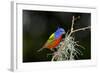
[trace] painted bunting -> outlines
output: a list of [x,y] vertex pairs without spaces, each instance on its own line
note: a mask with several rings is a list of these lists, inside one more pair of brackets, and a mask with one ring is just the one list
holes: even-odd
[[65,30],[63,28],[59,28],[53,33],[52,33],[48,40],[46,42],[41,49],[38,50],[38,52],[45,48],[50,49],[48,50],[52,50],[57,47],[62,39],[62,35],[65,34]]

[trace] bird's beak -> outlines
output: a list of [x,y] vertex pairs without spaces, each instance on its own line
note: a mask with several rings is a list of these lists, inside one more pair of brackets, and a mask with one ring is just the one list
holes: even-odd
[[62,33],[65,34],[65,32]]

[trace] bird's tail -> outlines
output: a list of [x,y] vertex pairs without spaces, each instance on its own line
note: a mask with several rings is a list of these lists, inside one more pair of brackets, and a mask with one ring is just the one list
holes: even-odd
[[40,49],[36,51],[39,52],[43,50],[43,48],[40,48]]

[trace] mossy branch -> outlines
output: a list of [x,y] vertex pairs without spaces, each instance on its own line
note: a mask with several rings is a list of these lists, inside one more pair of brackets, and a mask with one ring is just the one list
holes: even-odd
[[[58,60],[62,60],[62,55],[63,56],[65,56],[63,59],[68,59],[69,57],[69,60],[73,60],[75,55],[76,57],[77,55],[77,53],[81,53],[77,51],[79,51],[81,50],[76,51],[78,50],[76,50],[75,46],[79,46],[77,47],[81,46],[79,47],[84,48],[82,46],[77,44],[74,40],[74,39],[71,35],[76,32],[80,31],[84,31],[84,30],[92,28],[90,26],[82,28],[76,29],[74,31],[73,25],[74,27],[74,22],[78,19],[80,19],[80,17],[79,15],[76,19],[75,16],[72,17],[72,22],[71,29],[69,34],[67,33],[66,32],[65,37],[63,41],[61,41],[60,47],[57,48],[57,52],[54,52],[54,54],[51,60],[52,61],[56,60],[55,59]],[[70,55],[68,52],[70,49]],[[74,54],[74,55],[73,56],[73,54]],[[57,58],[58,59],[56,59],[56,58]]]

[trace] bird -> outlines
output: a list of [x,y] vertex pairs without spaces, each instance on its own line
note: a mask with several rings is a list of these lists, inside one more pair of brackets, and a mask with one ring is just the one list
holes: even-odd
[[46,42],[41,49],[38,50],[38,52],[42,51],[45,47],[46,48],[52,51],[57,47],[62,39],[62,35],[65,34],[65,30],[63,28],[59,27],[58,28],[55,32],[51,34],[49,38]]

